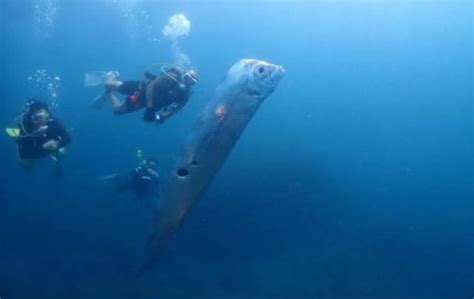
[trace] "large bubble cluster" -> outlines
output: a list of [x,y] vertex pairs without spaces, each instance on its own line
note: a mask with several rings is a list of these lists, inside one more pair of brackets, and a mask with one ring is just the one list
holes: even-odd
[[175,40],[180,37],[186,36],[188,35],[191,28],[191,24],[190,22],[185,15],[181,14],[175,14],[169,18],[168,23],[162,30],[162,34],[166,37],[172,39],[170,40]]
[[44,98],[47,99],[51,107],[58,108],[59,93],[61,82],[61,78],[58,76],[52,75],[45,69],[36,69],[32,75],[28,76],[28,82],[33,89],[35,90],[35,94]]
[[187,54],[181,49],[178,43],[178,39],[182,37],[188,36],[191,28],[191,23],[185,15],[181,14],[175,14],[169,18],[168,23],[162,30],[163,36],[171,40],[171,49],[173,57],[174,63],[179,65],[186,66],[191,66],[191,60]]

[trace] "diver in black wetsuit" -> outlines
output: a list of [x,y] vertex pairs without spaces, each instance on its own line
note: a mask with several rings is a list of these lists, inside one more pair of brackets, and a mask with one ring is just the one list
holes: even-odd
[[53,118],[49,109],[46,103],[31,98],[26,104],[24,113],[22,115],[19,126],[19,133],[15,139],[17,143],[19,158],[23,161],[30,161],[43,158],[49,156],[56,162],[56,175],[61,177],[63,173],[59,161],[59,156],[64,150],[65,146],[70,143],[70,137],[67,131],[64,127],[57,119]]
[[134,191],[137,196],[142,197],[148,194],[152,191],[157,187],[158,183],[159,176],[157,171],[158,167],[158,162],[154,159],[150,158],[143,161],[133,170],[129,174],[125,179],[117,175],[116,178],[116,191],[120,193],[126,191]]
[[[184,70],[173,67],[163,71],[163,72],[157,76],[145,72],[146,81],[123,81],[119,79],[116,73],[111,72],[105,84],[106,91],[94,101],[93,105],[99,107],[107,100],[112,103],[114,113],[119,114],[124,114],[146,108],[144,115],[144,120],[148,122],[153,122],[162,123],[182,108],[187,102],[192,94],[191,89],[194,84],[198,82],[198,77],[196,71],[192,69]],[[116,96],[115,91],[127,96],[123,102]]]

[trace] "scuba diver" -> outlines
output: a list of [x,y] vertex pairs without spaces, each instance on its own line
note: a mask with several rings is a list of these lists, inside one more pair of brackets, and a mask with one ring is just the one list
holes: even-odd
[[134,169],[125,177],[115,174],[110,175],[99,178],[98,181],[115,180],[115,187],[117,193],[122,193],[128,191],[134,191],[137,197],[142,197],[147,195],[157,187],[159,175],[158,174],[158,161],[152,158],[148,158],[140,162],[138,166]]
[[[167,69],[162,69],[162,73],[156,76],[149,72],[145,72],[145,81],[123,81],[118,78],[118,72],[108,72],[105,81],[105,91],[98,96],[93,102],[92,105],[100,108],[105,102],[110,101],[116,114],[124,114],[146,108],[144,115],[144,121],[151,122],[162,123],[181,109],[188,101],[192,93],[192,86],[198,82],[198,76],[196,71],[192,69],[185,70],[177,67],[171,67]],[[117,92],[126,96],[124,101],[118,99]]]
[[52,116],[47,104],[35,99],[29,99],[26,104],[24,111],[21,116],[18,128],[6,128],[7,133],[17,144],[18,155],[22,163],[26,166],[32,166],[32,161],[49,156],[55,161],[56,168],[55,175],[62,178],[63,172],[59,160],[59,156],[64,153],[65,148],[70,142],[70,137],[67,131],[61,123]]

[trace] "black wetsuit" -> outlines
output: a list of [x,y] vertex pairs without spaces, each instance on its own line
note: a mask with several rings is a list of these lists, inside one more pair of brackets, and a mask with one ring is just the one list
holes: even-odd
[[145,166],[140,166],[135,169],[131,171],[126,179],[118,178],[117,183],[117,191],[120,192],[131,190],[135,191],[137,196],[143,196],[147,194],[154,189],[157,185],[157,178],[149,174]]
[[42,145],[50,140],[54,140],[58,142],[58,149],[63,148],[70,143],[70,137],[67,131],[59,121],[53,118],[48,121],[44,130],[40,130],[37,126],[35,126],[29,117],[25,117],[23,121],[19,126],[20,130],[20,134],[18,140],[18,152],[20,159],[24,160],[39,159],[51,155],[51,151],[45,150]]
[[[152,96],[152,111],[159,111],[174,104],[176,106],[174,112],[180,109],[187,101],[191,93],[189,88],[184,87],[180,82],[181,80],[181,72],[176,69],[171,69],[166,72],[156,76],[146,73],[147,79],[146,81],[124,81],[117,91],[127,96],[125,100],[127,112],[130,112],[142,109],[147,106],[147,96]],[[148,119],[145,112],[145,120],[153,121],[153,118]]]
[[122,85],[117,89],[118,92],[127,96],[125,100],[127,111],[130,112],[138,110],[146,106],[146,82],[142,81],[124,81]]
[[158,111],[167,107],[173,104],[184,105],[187,101],[190,95],[190,87],[186,88],[181,82],[181,72],[175,69],[171,69],[167,71],[167,74],[163,73],[158,76],[150,82],[150,92],[152,97],[153,105],[154,110]]

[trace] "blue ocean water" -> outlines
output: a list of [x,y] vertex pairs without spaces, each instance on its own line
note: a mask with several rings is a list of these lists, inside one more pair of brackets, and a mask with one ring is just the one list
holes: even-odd
[[[6,127],[16,123],[27,97],[38,97],[54,105],[53,111],[69,128],[73,140],[64,159],[65,178],[58,180],[48,159],[41,161],[28,173],[18,165],[14,144],[5,135],[0,140],[1,161],[0,184],[0,299],[36,298],[277,298],[438,299],[473,298],[474,284],[473,36],[472,1],[117,1],[4,0],[0,2],[0,122]],[[114,194],[112,186],[95,181],[98,176],[115,172],[126,172],[136,165],[136,149],[158,158],[163,172],[173,165],[181,145],[227,70],[240,58],[259,58],[283,65],[288,70],[276,92],[264,102],[205,195],[195,207],[153,271],[138,279],[135,275],[150,231],[152,200]],[[84,87],[84,73],[100,70],[119,70],[124,79],[139,79],[146,68],[174,60],[172,43],[160,31],[175,13],[182,13],[192,22],[189,35],[179,39],[179,48],[199,71],[201,78],[188,105],[162,126],[143,123],[141,112],[117,117],[106,108],[98,112],[87,106],[101,89]]]

